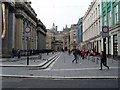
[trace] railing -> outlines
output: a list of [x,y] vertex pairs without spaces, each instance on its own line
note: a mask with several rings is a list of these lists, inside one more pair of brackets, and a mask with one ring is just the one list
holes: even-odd
[[91,61],[97,63],[95,64],[99,64],[100,58],[100,56],[87,56],[87,59]]

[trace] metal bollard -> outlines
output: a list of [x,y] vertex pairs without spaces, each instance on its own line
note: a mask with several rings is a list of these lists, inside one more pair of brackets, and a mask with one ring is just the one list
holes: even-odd
[[39,53],[39,58],[42,59],[42,55],[43,54]]
[[98,57],[96,60],[96,64],[99,64],[98,60],[100,59]]

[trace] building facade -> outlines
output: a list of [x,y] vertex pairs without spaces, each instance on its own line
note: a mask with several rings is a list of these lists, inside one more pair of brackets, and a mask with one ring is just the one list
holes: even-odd
[[0,0],[0,57],[2,57],[2,2]]
[[[24,1],[18,2],[13,0],[12,2],[12,0],[8,2],[2,2],[2,5],[6,6],[4,12],[2,12],[2,17],[3,25],[2,29],[3,33],[2,38],[2,57],[11,57],[13,47],[16,51],[17,50],[19,49],[24,51],[25,50],[29,49],[30,50],[43,49],[47,48],[45,47],[46,37],[46,28],[42,22],[36,17],[37,15],[31,6],[31,2],[22,2]],[[27,28],[29,28],[30,29],[29,38],[27,38],[26,29]]]
[[65,28],[64,27],[62,33],[63,31],[63,48],[65,51],[70,50],[70,28],[67,27],[67,24]]
[[78,47],[78,28],[77,24],[72,24],[70,30],[70,50],[77,49]]
[[2,2],[2,56],[4,57],[5,56],[9,57],[11,53],[11,51],[14,46],[14,43],[15,39],[14,41],[15,37],[15,2],[9,1],[11,2]]
[[119,44],[120,40],[120,1],[118,0],[112,0],[108,1],[103,1],[101,2],[102,8],[102,26],[108,26],[109,28],[109,37],[105,38],[106,40],[106,53],[111,56],[113,56],[113,58],[115,58],[119,56],[120,58],[120,42]]
[[[36,45],[34,45],[34,48],[36,48],[37,47],[38,50],[43,50],[46,49],[46,34],[47,34],[47,31],[45,25],[39,19],[37,24],[37,36],[36,36],[36,39],[35,39],[37,43],[36,43]],[[36,32],[35,35],[36,35]],[[37,45],[37,46],[36,45]],[[36,47],[35,46],[36,46]]]
[[70,50],[70,43],[69,45],[70,41],[70,33],[69,35],[70,28],[67,27],[67,24],[65,28],[64,27],[62,31],[57,31],[57,25],[56,27],[54,23],[51,29],[47,29],[46,45],[46,49],[51,49],[55,51],[60,51],[65,50],[66,52],[69,48]]
[[80,18],[77,24],[78,26],[78,47],[81,51],[82,47],[81,44],[83,40],[82,41],[83,37],[82,35],[83,33],[83,29],[82,18]]
[[101,9],[100,9],[101,7],[100,0],[94,0],[89,7],[86,13],[83,18],[83,41],[82,45],[84,49],[88,50],[92,50],[91,49],[98,53],[99,53],[102,51],[102,47],[101,44],[102,46],[101,38],[102,40],[101,33],[102,29],[101,22]]

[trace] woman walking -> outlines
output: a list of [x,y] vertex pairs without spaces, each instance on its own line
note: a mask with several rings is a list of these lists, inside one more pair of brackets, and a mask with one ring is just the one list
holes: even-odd
[[102,50],[101,57],[101,61],[100,65],[101,69],[98,70],[102,70],[102,64],[106,67],[107,67],[108,70],[109,68],[109,66],[107,66],[107,60],[106,53],[103,51]]

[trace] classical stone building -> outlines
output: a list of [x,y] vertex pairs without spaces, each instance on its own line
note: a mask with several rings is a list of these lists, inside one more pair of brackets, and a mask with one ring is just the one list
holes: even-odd
[[100,0],[93,0],[93,2],[91,2],[91,4],[88,9],[83,18],[83,42],[82,44],[84,49],[89,50],[93,49],[95,51],[99,53],[103,50],[102,45],[101,47],[102,43],[101,38],[102,40],[101,33],[102,29],[101,20],[101,5]]
[[0,58],[2,55],[2,2],[0,0]]
[[51,29],[47,29],[46,44],[46,49],[50,49],[55,50],[55,45],[54,44],[55,40],[55,36],[57,32],[57,26],[55,26],[54,22],[53,25]]
[[[38,21],[37,26],[37,30],[36,43],[37,41],[36,45],[38,46],[36,46],[38,50],[41,50],[46,49],[46,37],[47,31],[45,25],[39,20]],[[34,46],[35,46],[35,45],[34,44]]]
[[[22,2],[15,1],[13,0],[12,2],[12,0],[8,2],[3,2],[1,3],[5,5],[5,19],[6,23],[5,21],[6,28],[4,28],[4,23],[2,23],[3,25],[2,29],[4,32],[4,30],[6,31],[4,36],[2,40],[2,56],[5,57],[10,57],[12,53],[12,49],[13,47],[16,51],[18,49],[23,50],[27,50],[27,49],[31,50],[36,49],[45,49],[46,47],[45,48],[46,34],[46,28],[42,22],[36,17],[37,15],[31,6],[31,2],[27,2],[26,0],[26,2],[20,1]],[[29,28],[30,30],[29,36],[30,37],[26,38],[26,31],[25,33],[26,28]],[[3,14],[2,17],[4,16]],[[27,45],[28,43],[28,47]]]
[[70,49],[70,28],[67,27],[67,24],[65,28],[64,27],[62,33],[63,31],[63,48],[65,51]]
[[68,50],[70,48],[69,43],[70,39],[70,35],[69,34],[70,28],[67,27],[67,26],[62,30],[64,31],[57,31],[57,25],[56,27],[54,23],[52,27],[52,28],[47,30],[46,44],[46,48],[49,49],[56,50],[54,51]]
[[76,24],[72,24],[70,30],[70,50],[74,49],[78,49],[78,25]]
[[15,2],[2,2],[2,33],[3,31],[2,36],[2,54],[3,58],[5,56],[9,57],[7,56],[11,56],[10,55],[12,48],[14,48],[14,43],[15,39],[14,41],[15,37]]

